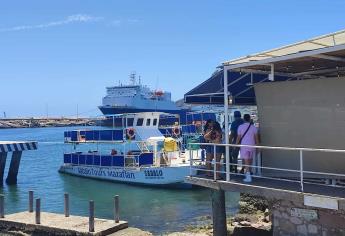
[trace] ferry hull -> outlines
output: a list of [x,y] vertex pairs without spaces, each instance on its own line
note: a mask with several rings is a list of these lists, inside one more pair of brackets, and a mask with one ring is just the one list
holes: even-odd
[[[175,114],[179,115],[181,124],[185,124],[186,122],[186,114],[191,110],[183,109],[174,110],[160,109],[153,109],[149,108],[147,109],[143,109],[132,107],[119,107],[103,106],[99,106],[100,111],[105,115],[125,114],[130,113],[152,112],[162,112],[171,114]],[[166,122],[170,123],[169,121]]]
[[168,167],[152,167],[130,168],[106,167],[84,166],[66,164],[60,167],[59,172],[77,176],[103,180],[119,182],[136,184],[147,185],[162,186],[169,185],[188,185],[184,180],[186,176],[190,175],[190,166]]

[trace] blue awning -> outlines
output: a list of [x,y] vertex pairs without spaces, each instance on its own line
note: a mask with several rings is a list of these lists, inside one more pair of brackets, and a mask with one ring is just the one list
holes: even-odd
[[[254,89],[254,83],[271,82],[267,74],[249,73],[230,71],[228,71],[228,85],[229,97],[231,105],[256,105],[256,101]],[[223,81],[224,75],[223,70],[218,70],[208,79],[196,87],[185,94],[184,97],[185,103],[192,104],[224,104],[224,87],[223,89],[224,79]],[[294,78],[284,76],[280,76],[276,75],[274,78],[275,82],[279,81],[293,80],[297,78]]]

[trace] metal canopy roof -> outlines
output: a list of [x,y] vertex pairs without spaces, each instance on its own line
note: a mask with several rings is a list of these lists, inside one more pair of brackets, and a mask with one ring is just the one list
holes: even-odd
[[185,103],[210,104],[224,104],[223,95],[224,70],[227,70],[228,80],[228,89],[232,105],[256,105],[254,87],[255,82],[256,83],[308,79],[317,79],[331,77],[345,77],[345,30],[322,36],[276,49],[255,54],[226,62],[222,65],[223,70],[216,71],[209,79],[185,94]]
[[249,62],[252,61],[257,61],[281,56],[288,55],[296,53],[329,47],[338,45],[345,44],[345,30],[321,36],[282,47],[254,54],[224,62],[223,65],[231,65]]
[[[247,73],[243,72],[231,71],[227,71],[228,77],[228,90],[230,93],[231,105],[255,105],[256,103],[255,95],[253,87],[254,83],[266,82],[270,82],[267,74],[261,73]],[[218,70],[207,80],[190,91],[186,93],[184,97],[185,103],[194,104],[224,104],[224,70]],[[280,75],[275,76],[275,80],[278,81],[294,80],[297,78],[292,78]]]
[[254,71],[264,73],[271,73],[271,66],[274,65],[274,73],[283,73],[288,76],[298,77],[302,79],[308,78],[337,77],[345,76],[345,44],[335,46],[318,49],[270,58],[265,59],[258,61],[251,61],[238,64],[224,65],[225,68],[229,70]]

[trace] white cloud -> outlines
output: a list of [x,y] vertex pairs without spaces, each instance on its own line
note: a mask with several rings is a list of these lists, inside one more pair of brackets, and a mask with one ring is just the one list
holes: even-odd
[[25,25],[17,26],[6,28],[0,28],[0,32],[19,31],[37,29],[43,29],[53,27],[70,24],[75,23],[82,23],[95,22],[100,21],[104,19],[103,17],[96,17],[88,15],[82,14],[78,14],[74,15],[71,15],[67,17],[63,20],[50,22],[41,24],[33,25]]
[[112,26],[116,27],[128,24],[135,24],[139,22],[139,20],[137,19],[115,19],[117,20],[112,20],[109,25]]
[[122,22],[121,20],[114,20],[112,21],[111,21],[110,25],[113,26],[120,26]]

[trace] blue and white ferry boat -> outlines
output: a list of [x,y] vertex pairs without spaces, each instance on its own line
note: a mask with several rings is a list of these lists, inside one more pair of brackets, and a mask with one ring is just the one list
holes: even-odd
[[106,96],[102,100],[102,104],[99,108],[101,112],[105,115],[124,114],[132,113],[149,112],[162,112],[172,114],[178,114],[182,123],[184,123],[186,114],[189,110],[185,108],[179,107],[175,102],[171,100],[171,93],[166,91],[158,90],[151,90],[149,87],[142,85],[140,79],[137,81],[135,72],[130,75],[130,84],[107,87],[106,90]]
[[[105,152],[100,150],[83,152],[75,151],[69,152],[64,154],[64,162],[59,171],[67,174],[98,179],[128,183],[160,186],[169,185],[185,185],[184,180],[186,176],[191,174],[188,154],[184,153],[180,148],[179,137],[174,138],[163,136],[158,126],[162,113],[156,112],[134,113],[116,116],[121,119],[124,127],[120,129],[96,130],[82,130],[66,131],[64,134],[64,142],[72,144],[76,148],[77,144],[91,144],[98,145],[103,144],[112,146],[112,149]],[[174,126],[176,136],[180,135],[182,129],[177,131]]]

